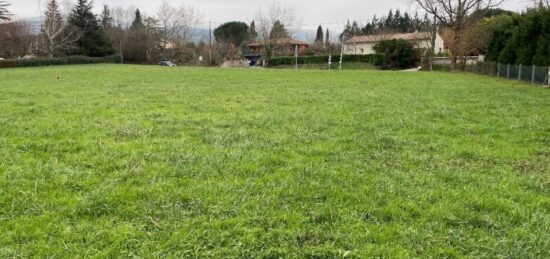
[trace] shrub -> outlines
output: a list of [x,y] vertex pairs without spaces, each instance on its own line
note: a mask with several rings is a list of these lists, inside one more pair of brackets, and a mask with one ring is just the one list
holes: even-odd
[[17,61],[15,60],[0,60],[0,68],[13,68],[17,66]]
[[414,48],[413,44],[406,40],[386,40],[378,43],[373,47],[375,51],[380,54],[384,54],[386,58],[383,67],[385,69],[404,69],[408,68],[415,67],[421,59],[421,55],[419,50]]
[[10,60],[0,61],[0,68],[28,67],[47,66],[60,65],[83,64],[89,64],[112,63],[121,63],[122,61],[121,57],[117,55],[112,55],[114,56],[100,57],[72,56],[63,57],[55,58],[40,58],[26,59]]
[[[345,62],[352,62],[367,63],[375,65],[380,66],[384,64],[384,54],[370,54],[368,55],[343,55],[342,59],[344,63]],[[298,64],[321,64],[328,63],[329,55],[320,55],[318,56],[302,56],[298,57]],[[283,56],[279,57],[275,57],[268,60],[269,66],[294,65],[296,62],[296,58],[291,56]],[[334,64],[339,62],[340,55],[332,55],[332,61]]]

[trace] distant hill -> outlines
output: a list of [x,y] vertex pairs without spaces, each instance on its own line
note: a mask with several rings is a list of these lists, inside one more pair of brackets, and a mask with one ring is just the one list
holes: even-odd
[[[205,28],[196,28],[193,34],[192,41],[197,43],[201,41],[208,42],[209,38],[209,29]],[[298,40],[308,42],[313,42],[315,38],[316,31],[306,30],[301,30],[296,32],[295,33],[295,39]]]
[[21,19],[21,21],[22,21],[28,24],[31,28],[33,33],[35,34],[39,34],[41,29],[41,27],[45,18],[44,16],[40,16],[36,17],[33,17]]
[[[25,22],[32,28],[32,33],[36,34],[40,33],[41,26],[45,18],[44,16],[40,16],[36,17],[32,17],[23,19],[21,20]],[[192,41],[197,43],[201,41],[208,42],[209,38],[209,28],[196,28],[193,34]],[[298,40],[308,42],[313,42],[316,32],[311,30],[300,30],[295,33],[295,39]]]

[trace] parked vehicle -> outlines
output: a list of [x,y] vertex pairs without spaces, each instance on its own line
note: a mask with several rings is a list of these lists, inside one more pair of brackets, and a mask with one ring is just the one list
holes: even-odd
[[170,61],[160,61],[159,64],[161,66],[176,67],[178,66]]

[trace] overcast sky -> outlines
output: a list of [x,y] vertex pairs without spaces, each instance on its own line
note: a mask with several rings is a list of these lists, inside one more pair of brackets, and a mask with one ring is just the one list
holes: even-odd
[[[289,1],[283,0],[278,2],[292,6],[295,10],[301,25],[301,29],[313,29],[320,24],[338,31],[346,20],[369,20],[375,13],[378,17],[386,14],[391,9],[399,9],[413,13],[419,9],[409,0],[311,0]],[[226,21],[239,20],[248,22],[253,19],[259,8],[269,5],[273,0],[184,0],[185,5],[192,5],[201,12],[204,22],[212,21],[215,25]],[[161,0],[94,0],[96,13],[104,3],[110,6],[136,6],[146,13],[153,15]],[[19,17],[34,17],[40,15],[38,0],[6,0],[13,4],[9,9]],[[502,8],[519,11],[525,9],[529,0],[506,0]],[[181,0],[168,0],[175,4],[181,3]]]

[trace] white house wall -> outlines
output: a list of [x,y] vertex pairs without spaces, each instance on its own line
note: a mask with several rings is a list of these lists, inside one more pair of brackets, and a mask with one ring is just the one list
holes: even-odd
[[356,54],[359,55],[366,55],[375,53],[374,49],[375,43],[358,43],[356,44],[345,44],[344,47],[344,53],[350,55]]
[[[344,53],[350,55],[356,54],[359,55],[366,55],[375,53],[374,49],[375,43],[344,43]],[[435,52],[438,53],[443,52],[445,49],[444,41],[440,35],[437,34],[435,44]],[[417,42],[417,47],[426,49],[430,47],[430,40],[425,40]]]
[[[435,43],[435,47],[434,49],[436,54],[439,53],[443,52],[445,49],[444,42],[441,36],[438,34],[436,37]],[[422,40],[424,41],[420,41],[417,45],[417,47],[425,49],[429,49],[431,44],[430,41],[431,40]]]

